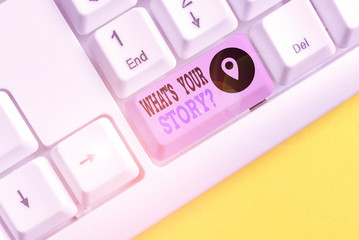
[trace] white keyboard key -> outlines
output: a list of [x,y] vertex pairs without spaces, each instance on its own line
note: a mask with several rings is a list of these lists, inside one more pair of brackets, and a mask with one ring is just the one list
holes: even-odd
[[[87,56],[63,17],[54,1],[44,0],[29,1],[17,0],[10,0],[0,6],[0,36],[7,36],[1,37],[0,52],[0,88],[9,90],[42,143],[48,146],[53,144],[67,135],[88,123],[100,115],[105,114],[115,117],[122,118],[122,114]],[[35,33],[46,33],[40,35]]]
[[184,59],[188,59],[226,35],[236,29],[238,22],[228,4],[225,0],[193,0],[179,1],[157,0],[152,0],[150,3],[156,18],[179,56]]
[[3,240],[11,240],[4,228],[0,223],[0,239]]
[[119,98],[125,98],[175,67],[175,59],[147,11],[141,8],[136,8],[126,13],[95,32],[90,48],[95,57],[96,61],[100,66],[110,84]]
[[18,161],[27,156],[28,156],[36,151],[38,147],[37,141],[36,140],[18,111],[9,96],[4,92],[0,91],[0,172],[1,172],[10,167]]
[[336,44],[340,47],[348,47],[358,42],[359,42],[359,16],[358,12],[359,8],[359,1],[351,0],[328,0],[324,1],[320,0],[312,0],[313,3]]
[[294,79],[325,60],[335,53],[335,47],[319,18],[308,0],[292,0],[254,25],[250,32],[251,37],[260,54],[269,68],[276,81],[283,84]]
[[52,156],[58,167],[69,184],[80,203],[87,207],[92,205],[105,197],[109,194],[122,187],[138,176],[139,170],[133,159],[116,131],[111,123],[108,119],[103,118],[96,121],[62,142],[52,151]]
[[276,4],[282,1],[283,0],[230,0],[230,2],[234,9],[238,17],[241,21],[249,21],[270,8]]
[[79,34],[86,34],[94,30],[125,11],[130,8],[134,6],[137,2],[137,0],[60,0],[61,4],[73,25]]
[[0,214],[8,226],[15,238],[21,240],[31,240],[39,238],[43,234],[73,217],[76,213],[77,209],[47,159],[40,157],[16,170],[9,175],[0,180]]

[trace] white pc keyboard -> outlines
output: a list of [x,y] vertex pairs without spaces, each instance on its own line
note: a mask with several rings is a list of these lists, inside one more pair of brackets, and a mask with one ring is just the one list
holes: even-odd
[[350,97],[359,92],[359,14],[359,2],[352,0],[266,0],[172,0],[0,0],[0,240],[75,239],[130,239],[238,170]]

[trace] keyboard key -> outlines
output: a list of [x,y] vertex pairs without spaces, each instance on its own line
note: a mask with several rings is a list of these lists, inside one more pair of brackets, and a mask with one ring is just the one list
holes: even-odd
[[15,164],[17,162],[33,153],[37,150],[38,146],[37,142],[10,98],[5,92],[0,91],[0,172],[1,172]]
[[30,240],[39,238],[43,234],[73,217],[76,213],[77,209],[46,158],[40,157],[16,170],[9,175],[0,180],[0,214],[16,239],[23,240]]
[[246,36],[242,35],[236,35],[176,72],[137,95],[126,103],[126,109],[139,134],[151,155],[158,160],[163,160],[182,150],[236,116],[240,113],[262,101],[274,90],[274,85],[260,61]]
[[73,25],[79,34],[87,34],[92,31],[119,15],[136,4],[138,0],[72,0],[60,0],[60,3],[64,9],[70,20]]
[[238,18],[242,21],[249,21],[270,8],[276,4],[282,1],[283,0],[230,0],[231,5],[233,6],[234,10],[238,16]]
[[351,0],[328,0],[324,1],[312,0],[313,4],[316,8],[322,19],[324,23],[331,35],[334,41],[338,46],[343,48],[351,46],[359,41],[359,16],[358,12],[359,6],[359,2]]
[[335,51],[335,47],[310,2],[306,0],[292,0],[280,8],[263,19],[250,30],[250,35],[254,43],[275,79],[279,83],[284,84],[296,78],[333,55]]
[[[66,22],[54,1],[43,0],[27,1],[6,1],[0,8],[0,36],[7,36],[1,37],[0,52],[0,88],[8,90],[14,98],[42,143],[48,147],[101,115],[109,115],[118,120],[124,125],[124,118],[117,105],[76,38]],[[33,33],[47,33],[41,35]]]
[[108,119],[103,118],[93,123],[81,130],[62,142],[52,150],[52,155],[53,159],[81,204],[87,207],[97,202],[116,190],[122,187],[138,176],[139,170],[133,159],[124,144],[120,137]]
[[194,0],[179,1],[157,0],[152,0],[150,3],[156,18],[179,56],[184,59],[188,59],[226,35],[236,29],[237,25],[237,21],[230,8],[225,0]]
[[91,46],[90,46],[95,58],[118,97],[122,98],[127,97],[162,75],[174,68],[176,63],[174,58],[166,43],[163,39],[147,11],[141,8],[137,8],[128,12],[95,32]]

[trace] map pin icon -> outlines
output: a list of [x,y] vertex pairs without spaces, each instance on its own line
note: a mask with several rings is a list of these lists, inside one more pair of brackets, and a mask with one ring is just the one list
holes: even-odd
[[239,80],[239,71],[238,66],[236,60],[230,57],[223,59],[221,66],[222,70],[229,76],[236,80]]

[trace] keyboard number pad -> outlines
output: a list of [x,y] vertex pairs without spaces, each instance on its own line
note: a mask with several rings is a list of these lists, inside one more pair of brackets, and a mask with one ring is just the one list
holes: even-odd
[[151,18],[146,10],[141,8],[135,8],[121,16],[97,31],[96,31],[90,44],[90,48],[98,64],[118,97],[125,98],[175,67],[175,59]]

